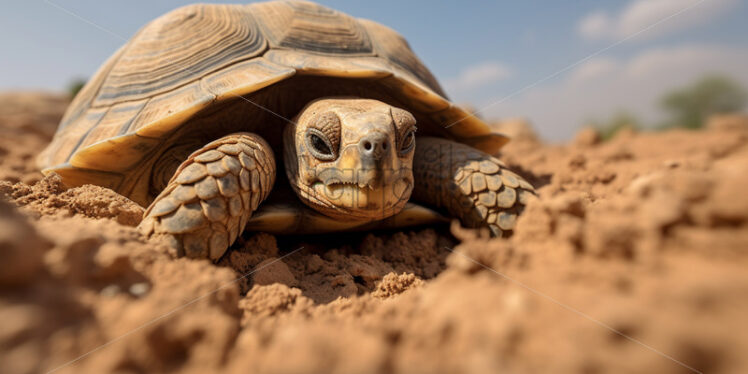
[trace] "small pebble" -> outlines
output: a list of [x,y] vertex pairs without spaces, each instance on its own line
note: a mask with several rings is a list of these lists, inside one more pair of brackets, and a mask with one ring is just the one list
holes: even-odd
[[100,290],[100,295],[106,297],[111,297],[121,292],[121,288],[117,285],[116,284],[112,284],[107,286]]
[[134,284],[130,286],[129,291],[132,295],[139,297],[141,297],[145,295],[150,289],[150,287],[148,283],[144,282],[140,282]]

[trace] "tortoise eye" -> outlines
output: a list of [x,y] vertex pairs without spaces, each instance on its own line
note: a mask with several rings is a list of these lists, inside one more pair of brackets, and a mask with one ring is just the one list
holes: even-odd
[[415,145],[415,132],[416,130],[414,126],[413,128],[409,129],[402,138],[400,146],[400,151],[399,151],[401,155],[405,155],[413,149]]
[[324,133],[314,128],[310,128],[307,130],[306,139],[307,147],[312,155],[316,158],[325,161],[334,160],[336,157],[335,152],[330,141]]

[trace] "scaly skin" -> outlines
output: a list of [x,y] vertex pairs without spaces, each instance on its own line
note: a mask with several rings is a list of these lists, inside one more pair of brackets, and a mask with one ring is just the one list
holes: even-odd
[[440,138],[426,137],[418,137],[413,165],[415,183],[413,194],[415,200],[447,209],[450,214],[460,219],[463,225],[470,227],[488,227],[494,236],[500,236],[514,228],[515,222],[528,200],[534,193],[533,187],[522,178],[507,169],[504,163],[494,157],[463,144]]
[[276,168],[274,157],[269,145],[259,136],[249,133],[235,133],[216,140],[190,155],[180,166],[166,187],[148,208],[139,227],[146,236],[164,236],[177,251],[178,255],[194,258],[209,258],[213,260],[219,259],[243,230],[248,219],[270,192],[274,183]]

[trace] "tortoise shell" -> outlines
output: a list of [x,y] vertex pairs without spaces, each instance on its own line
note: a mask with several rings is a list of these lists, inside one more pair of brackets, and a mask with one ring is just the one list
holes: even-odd
[[267,2],[248,5],[190,5],[172,11],[147,24],[131,40],[108,59],[74,99],[65,114],[52,142],[37,160],[44,173],[58,172],[66,185],[75,186],[90,183],[108,187],[146,206],[153,197],[147,184],[157,159],[169,155],[169,149],[191,138],[196,149],[211,140],[235,131],[253,131],[265,137],[274,149],[279,150],[281,132],[286,119],[291,118],[308,102],[317,97],[349,95],[379,99],[411,111],[419,121],[419,133],[450,138],[493,154],[508,140],[500,134],[492,134],[488,126],[479,119],[450,102],[434,77],[413,52],[404,38],[394,31],[373,21],[358,19],[311,2]]

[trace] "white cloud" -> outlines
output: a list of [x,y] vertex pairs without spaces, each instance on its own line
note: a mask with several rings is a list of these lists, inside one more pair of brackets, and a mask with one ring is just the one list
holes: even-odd
[[[521,116],[529,117],[544,137],[553,140],[569,139],[589,118],[607,118],[618,110],[627,110],[637,115],[645,121],[651,123],[661,120],[662,113],[659,108],[659,99],[667,92],[675,88],[684,86],[708,73],[720,73],[736,79],[743,87],[748,87],[748,69],[744,66],[748,58],[748,47],[739,47],[696,45],[684,45],[674,47],[650,49],[628,59],[615,60],[608,58],[592,59],[581,65],[556,82],[529,90],[525,93],[484,111],[487,118],[501,118]],[[485,106],[500,99],[495,98],[479,104]]]
[[590,60],[581,65],[570,73],[569,78],[572,82],[584,82],[604,76],[604,75],[613,73],[619,66],[618,62],[613,59],[603,57]]
[[637,36],[637,38],[650,38],[686,29],[707,23],[724,14],[738,4],[740,0],[631,0],[626,6],[617,13],[612,15],[602,11],[595,11],[580,20],[577,26],[578,33],[583,37],[590,40],[621,39],[637,33],[661,21],[663,21],[657,25]]
[[506,66],[498,62],[492,61],[488,61],[465,68],[457,77],[445,80],[445,85],[447,92],[465,92],[492,83],[508,78],[512,75],[511,70]]
[[579,34],[588,39],[600,39],[606,37],[610,31],[611,26],[613,22],[605,12],[599,11],[594,11],[578,22],[578,30]]

